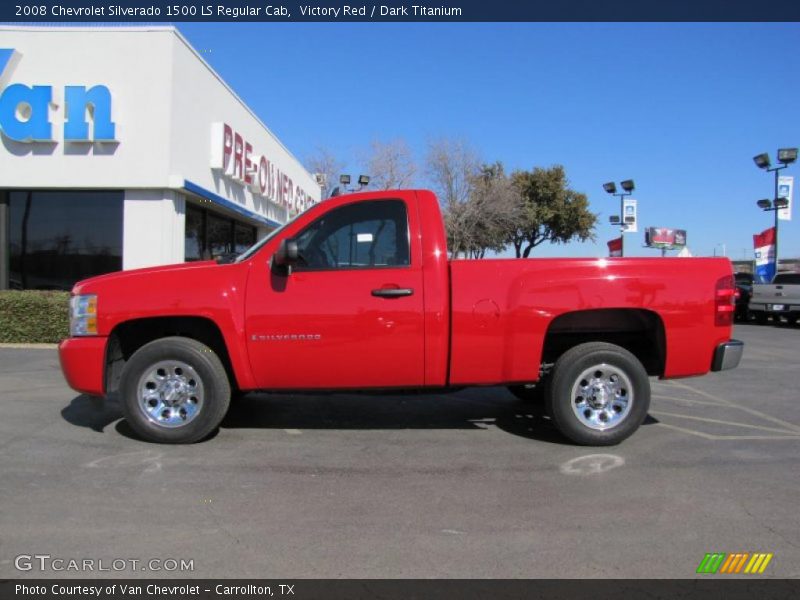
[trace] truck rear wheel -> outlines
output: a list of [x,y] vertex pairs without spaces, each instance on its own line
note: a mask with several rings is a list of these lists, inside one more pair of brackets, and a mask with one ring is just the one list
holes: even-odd
[[123,412],[132,429],[146,440],[162,443],[192,443],[203,439],[216,429],[226,414],[230,403],[231,387],[224,367],[218,356],[207,346],[193,339],[182,337],[168,337],[148,343],[135,352],[126,363],[121,375],[120,388]]
[[647,373],[640,361],[632,354],[623,348],[612,344],[600,342],[591,342],[578,345],[565,352],[555,363],[546,396],[547,410],[558,430],[572,441],[580,445],[603,446],[618,444],[636,431],[646,417],[650,401],[650,386]]

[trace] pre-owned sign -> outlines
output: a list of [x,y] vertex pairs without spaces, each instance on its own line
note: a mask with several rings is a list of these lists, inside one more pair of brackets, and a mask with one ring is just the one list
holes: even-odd
[[218,172],[223,176],[246,187],[255,195],[263,197],[285,208],[291,213],[303,210],[313,202],[313,198],[283,172],[265,154],[256,154],[251,143],[226,123],[213,123],[211,131],[211,168]]

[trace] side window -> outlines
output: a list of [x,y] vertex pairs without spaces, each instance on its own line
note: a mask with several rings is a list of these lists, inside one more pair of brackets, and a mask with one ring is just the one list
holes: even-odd
[[407,213],[405,203],[399,200],[384,200],[360,202],[343,206],[327,213],[312,223],[295,238],[298,245],[299,259],[295,270],[351,269],[408,266],[410,261]]

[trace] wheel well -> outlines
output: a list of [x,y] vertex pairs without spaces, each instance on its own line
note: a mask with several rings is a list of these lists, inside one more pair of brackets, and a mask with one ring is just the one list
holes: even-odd
[[595,309],[566,313],[555,318],[551,323],[546,334],[543,351],[542,364],[552,364],[567,350],[582,343],[597,341],[611,343],[625,348],[640,360],[649,375],[662,375],[665,367],[666,353],[666,343],[663,323],[659,315],[651,311],[642,309]]
[[106,357],[105,379],[107,392],[116,391],[125,362],[141,347],[154,340],[171,336],[181,336],[196,340],[206,345],[214,351],[223,363],[232,386],[235,387],[235,379],[229,355],[221,332],[215,323],[209,319],[201,317],[156,317],[154,318],[135,319],[118,324],[110,335]]

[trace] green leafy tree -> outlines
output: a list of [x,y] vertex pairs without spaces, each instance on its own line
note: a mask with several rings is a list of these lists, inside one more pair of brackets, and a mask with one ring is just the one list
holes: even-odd
[[506,242],[514,245],[517,258],[527,258],[534,248],[545,242],[556,243],[566,243],[574,239],[582,241],[595,239],[594,231],[597,221],[597,215],[589,210],[587,196],[570,188],[564,169],[560,164],[549,168],[535,168],[531,171],[519,171],[514,173],[511,178],[521,197],[521,205],[519,215],[514,227],[508,231]]

